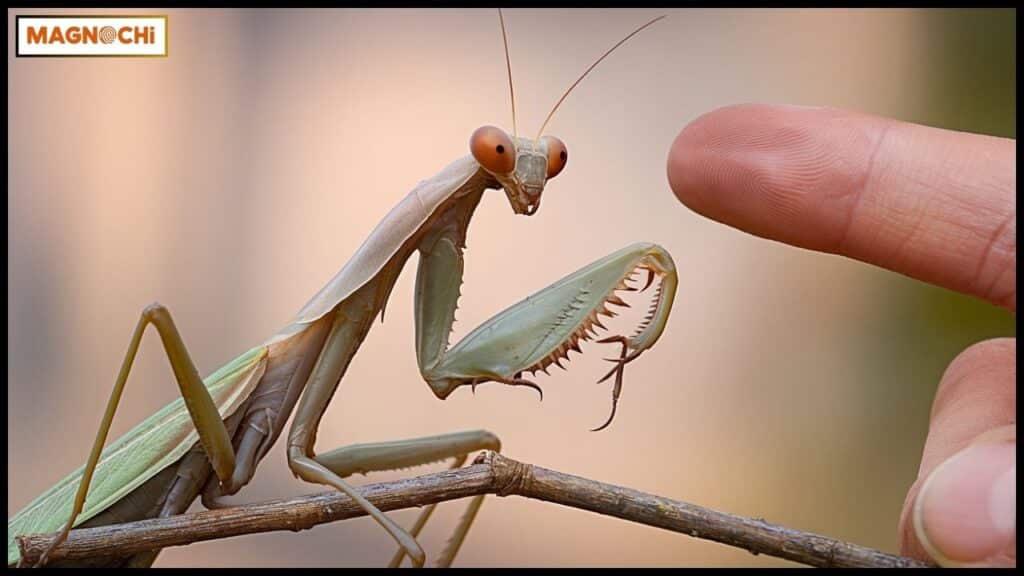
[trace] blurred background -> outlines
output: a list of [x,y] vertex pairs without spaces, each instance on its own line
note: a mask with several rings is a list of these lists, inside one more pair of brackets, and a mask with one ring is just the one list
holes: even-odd
[[[498,311],[591,261],[633,241],[657,241],[672,253],[682,276],[673,316],[660,344],[629,368],[616,422],[603,433],[588,432],[608,415],[610,384],[592,384],[604,371],[600,346],[591,344],[563,371],[538,376],[545,402],[530,392],[492,384],[439,401],[418,376],[413,343],[413,259],[394,289],[385,324],[375,326],[347,373],[319,431],[317,449],[482,427],[497,432],[511,458],[897,553],[896,525],[906,492],[916,476],[932,398],[944,368],[966,346],[986,338],[1015,335],[1015,317],[1003,309],[852,260],[783,246],[704,219],[678,203],[664,178],[668,147],[684,125],[713,108],[746,101],[849,108],[940,127],[1015,138],[1015,12],[994,10],[510,10],[506,11],[520,133],[533,134],[559,95],[596,57],[638,25],[665,11],[669,16],[610,55],[568,98],[546,130],[568,144],[567,170],[548,185],[540,211],[529,219],[513,215],[502,193],[486,195],[470,227],[464,290],[453,341]],[[468,151],[468,135],[481,124],[512,124],[499,23],[495,10],[365,10],[170,10],[168,58],[14,58],[14,15],[61,11],[8,10],[8,515],[12,514],[85,460],[138,313],[155,299],[169,307],[203,375],[278,330],[339,269],[388,210],[416,185]],[[488,498],[455,564],[463,566],[779,566],[787,562],[656,529],[517,497]],[[164,550],[156,566],[381,566],[395,549],[384,529],[364,518],[292,533],[252,535]],[[125,432],[178,394],[157,336],[148,333],[113,428]],[[291,477],[280,440],[236,501],[253,501],[322,491]],[[466,503],[442,504],[420,540],[434,559]],[[397,478],[405,474],[375,474],[363,482]],[[394,514],[408,527],[416,512]]]

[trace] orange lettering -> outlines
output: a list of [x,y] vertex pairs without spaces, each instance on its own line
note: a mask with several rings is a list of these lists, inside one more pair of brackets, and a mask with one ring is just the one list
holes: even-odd
[[27,29],[27,44],[47,44],[47,27],[43,26],[39,28],[28,26]]

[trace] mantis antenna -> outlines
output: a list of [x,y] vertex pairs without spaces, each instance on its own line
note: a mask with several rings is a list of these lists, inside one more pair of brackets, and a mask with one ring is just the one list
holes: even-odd
[[539,139],[543,131],[555,112],[568,95],[593,68],[612,52],[630,38],[656,22],[666,17],[666,15],[662,15],[650,21],[638,28],[621,40],[606,52],[585,71],[569,88],[556,103],[554,107],[548,115],[537,134],[535,139]]
[[513,135],[515,139],[517,137],[514,92],[511,71],[509,51],[508,47],[507,36],[501,9],[499,7],[498,9],[502,32],[505,54],[509,83],[512,112],[513,130]]

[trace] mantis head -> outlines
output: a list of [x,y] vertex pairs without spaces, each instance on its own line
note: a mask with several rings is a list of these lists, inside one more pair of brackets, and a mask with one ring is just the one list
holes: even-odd
[[481,167],[495,177],[506,193],[514,211],[518,214],[532,215],[537,211],[546,181],[560,173],[567,163],[567,151],[563,142],[552,136],[541,136],[555,112],[568,95],[601,61],[631,37],[664,17],[660,16],[638,28],[614,45],[592,64],[560,97],[544,121],[535,139],[519,138],[516,129],[515,100],[507,38],[503,15],[499,7],[498,11],[505,51],[506,67],[508,74],[512,117],[513,133],[511,137],[502,129],[492,126],[484,126],[476,130],[471,137],[470,146],[472,154]]
[[567,151],[563,142],[552,136],[545,136],[537,140],[510,137],[503,129],[492,126],[484,126],[475,130],[470,140],[470,148],[473,156],[483,169],[495,177],[505,191],[514,212],[518,214],[532,215],[537,211],[546,181],[558,175],[564,168],[567,162]]

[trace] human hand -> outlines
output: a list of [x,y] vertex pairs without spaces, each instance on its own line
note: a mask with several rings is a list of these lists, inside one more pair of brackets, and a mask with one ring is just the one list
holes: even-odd
[[[675,140],[668,157],[668,179],[678,199],[700,214],[760,236],[806,248],[848,256],[989,301],[1016,313],[1015,140],[943,130],[835,109],[742,105],[715,110],[687,125]],[[907,495],[899,524],[902,553],[948,566],[1016,566],[1015,506],[1016,502],[1015,338],[1004,338],[977,343],[960,354],[945,371],[936,394],[918,478]]]

